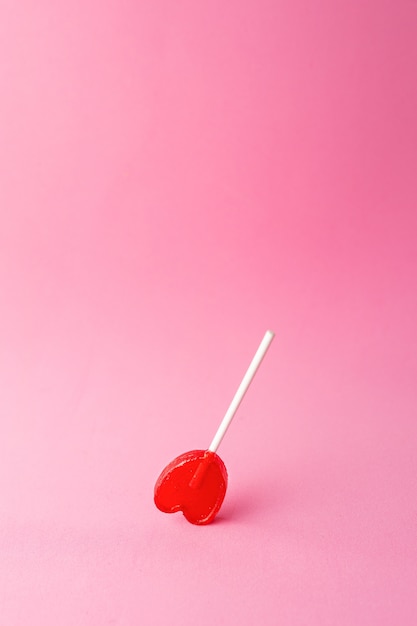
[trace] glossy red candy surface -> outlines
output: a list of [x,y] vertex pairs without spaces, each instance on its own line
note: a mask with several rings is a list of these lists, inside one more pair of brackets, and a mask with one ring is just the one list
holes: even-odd
[[216,516],[223,502],[227,486],[227,472],[224,463],[216,453],[205,450],[194,450],[183,454],[173,460],[163,471],[156,482],[154,494],[154,500],[157,507],[163,512],[170,513],[182,511],[187,520],[191,523],[199,525],[209,524]]

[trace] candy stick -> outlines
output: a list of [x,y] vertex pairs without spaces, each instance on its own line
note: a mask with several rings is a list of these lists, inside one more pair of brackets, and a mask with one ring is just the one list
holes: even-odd
[[275,335],[273,331],[268,330],[261,342],[252,360],[246,373],[243,378],[233,399],[224,417],[221,422],[219,427],[208,450],[212,452],[216,452],[235,414],[259,367]]

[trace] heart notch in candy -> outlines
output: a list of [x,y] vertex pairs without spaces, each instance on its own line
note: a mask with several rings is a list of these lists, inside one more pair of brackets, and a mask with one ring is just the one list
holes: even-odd
[[190,523],[198,525],[206,525],[212,522],[221,508],[226,492],[228,479],[226,467],[221,458],[217,455],[216,451],[222,440],[274,336],[273,331],[267,331],[220,425],[210,446],[207,450],[195,450],[187,452],[175,458],[162,472],[156,482],[154,492],[154,500],[157,508],[166,513],[174,513],[182,510],[184,516]]

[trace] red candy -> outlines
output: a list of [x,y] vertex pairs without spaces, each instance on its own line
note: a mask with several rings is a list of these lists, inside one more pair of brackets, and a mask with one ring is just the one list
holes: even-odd
[[224,463],[216,453],[208,450],[195,450],[183,454],[174,459],[163,471],[156,482],[154,494],[154,500],[157,507],[163,512],[170,513],[182,511],[186,519],[193,524],[202,525],[211,523],[219,511],[225,496],[227,485],[227,472]]
[[173,460],[161,473],[156,483],[154,493],[154,500],[156,505],[162,512],[171,513],[182,511],[186,519],[193,524],[204,525],[211,523],[220,509],[224,499],[227,487],[227,473],[225,465],[216,452],[269,346],[274,336],[273,331],[267,331],[253,358],[223,419],[208,450],[194,450],[183,454]]

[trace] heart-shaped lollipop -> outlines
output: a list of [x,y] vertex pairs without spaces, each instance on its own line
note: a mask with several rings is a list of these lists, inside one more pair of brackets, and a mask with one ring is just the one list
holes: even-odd
[[212,522],[220,509],[226,493],[227,485],[227,473],[225,465],[216,452],[268,348],[274,337],[273,331],[267,331],[222,421],[208,450],[194,450],[183,454],[175,458],[161,473],[155,485],[154,500],[157,507],[162,511],[168,513],[182,511],[186,519],[193,524],[204,525]]

